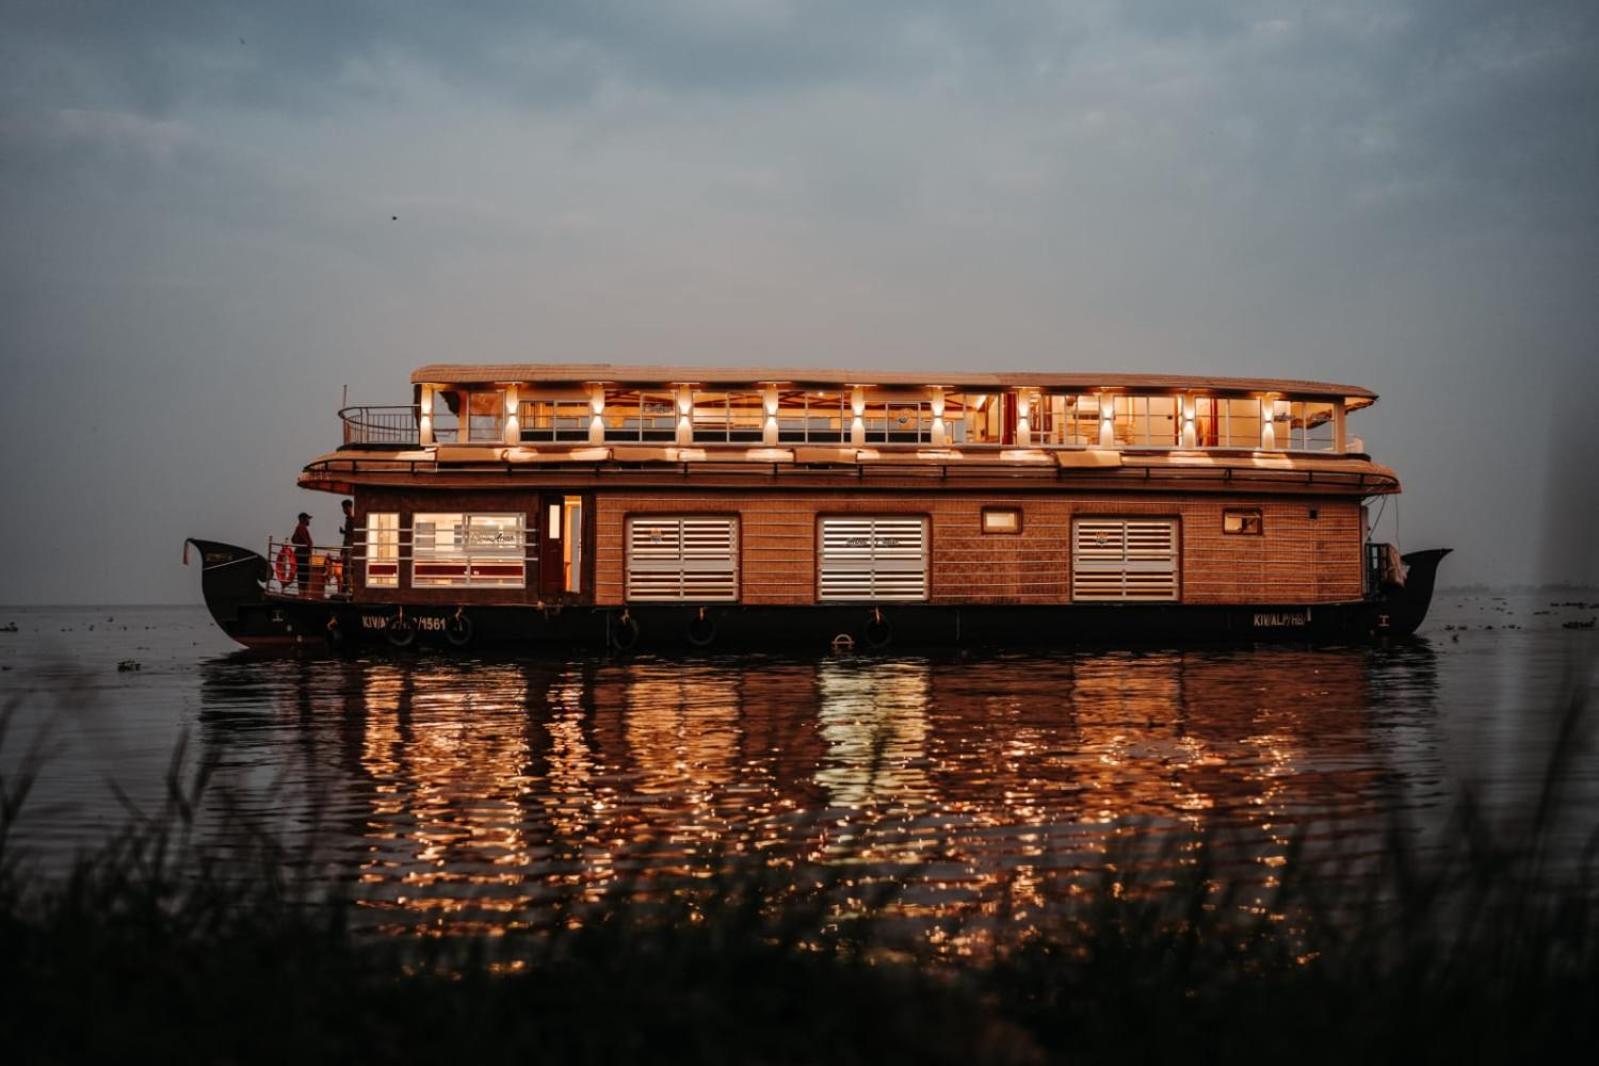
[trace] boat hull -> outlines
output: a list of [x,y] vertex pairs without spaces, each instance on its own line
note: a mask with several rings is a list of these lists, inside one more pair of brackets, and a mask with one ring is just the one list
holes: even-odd
[[763,606],[741,605],[631,605],[626,607],[365,603],[271,595],[264,590],[267,561],[251,551],[216,542],[193,540],[206,560],[202,585],[212,616],[230,637],[250,648],[308,647],[343,651],[361,647],[554,654],[602,650],[647,653],[892,651],[954,647],[1038,649],[1076,647],[1274,642],[1357,643],[1411,636],[1426,616],[1438,565],[1448,548],[1406,555],[1408,582],[1361,601],[1330,604],[1189,605],[1185,604],[946,605],[924,604]]

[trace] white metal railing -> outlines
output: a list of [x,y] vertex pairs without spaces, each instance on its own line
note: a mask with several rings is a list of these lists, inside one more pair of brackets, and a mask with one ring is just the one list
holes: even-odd
[[352,576],[351,561],[343,546],[302,545],[286,539],[268,538],[267,557],[270,567],[267,589],[271,593],[309,599],[337,599],[349,595]]

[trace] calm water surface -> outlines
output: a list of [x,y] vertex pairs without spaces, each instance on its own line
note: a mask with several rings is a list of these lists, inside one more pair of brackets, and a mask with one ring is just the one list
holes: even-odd
[[[54,870],[140,809],[158,808],[175,747],[186,738],[188,760],[216,763],[200,826],[220,846],[252,822],[314,849],[316,875],[343,888],[379,928],[505,929],[536,921],[551,899],[704,872],[734,857],[795,868],[829,868],[847,881],[903,883],[902,908],[934,917],[992,913],[1002,892],[1093,891],[1109,864],[1174,862],[1160,843],[1191,829],[1218,832],[1232,874],[1268,885],[1293,835],[1303,832],[1311,849],[1359,863],[1397,815],[1422,849],[1435,846],[1462,791],[1470,789],[1497,823],[1514,832],[1537,801],[1561,710],[1572,691],[1594,693],[1597,632],[1564,630],[1560,623],[1599,612],[1547,595],[1439,597],[1424,642],[1390,648],[1073,651],[1049,655],[832,659],[458,661],[440,657],[359,660],[261,659],[234,653],[201,608],[1,609],[0,694],[15,711],[0,757],[9,779],[28,758],[44,759],[17,841],[37,870]],[[1574,861],[1599,815],[1599,746],[1588,729],[1572,743],[1560,841]]]

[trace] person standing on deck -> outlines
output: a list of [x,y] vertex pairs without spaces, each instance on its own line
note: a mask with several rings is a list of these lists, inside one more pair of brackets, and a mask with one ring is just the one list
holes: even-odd
[[348,592],[353,584],[351,568],[356,535],[356,523],[353,511],[353,499],[344,499],[341,503],[343,522],[340,528],[342,539],[342,549],[340,562],[338,587],[341,591]]
[[303,593],[310,588],[311,549],[313,542],[309,526],[311,515],[302,511],[298,516],[298,524],[290,538],[295,547],[295,556],[296,562],[295,577],[298,591]]

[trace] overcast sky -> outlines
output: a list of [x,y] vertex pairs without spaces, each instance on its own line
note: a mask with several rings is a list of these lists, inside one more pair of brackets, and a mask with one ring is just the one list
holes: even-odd
[[409,370],[427,361],[739,362],[882,368],[1118,370],[1309,377],[1364,384],[1384,397],[1353,426],[1404,479],[1400,532],[1405,548],[1454,545],[1444,582],[1595,578],[1599,530],[1599,3],[1453,0],[1206,4],[1188,0],[1087,3],[794,3],[723,0],[450,5],[398,2],[147,3],[0,0],[0,404],[5,426],[0,602],[199,602],[198,574],[177,565],[186,534],[259,545],[307,508],[332,536],[337,500],[293,487],[300,465],[337,444],[341,386],[360,402],[406,402]]

